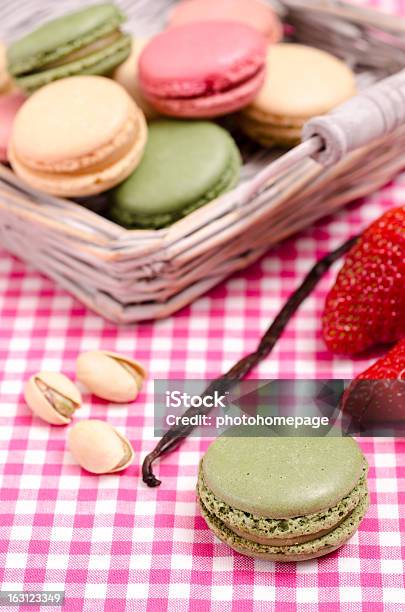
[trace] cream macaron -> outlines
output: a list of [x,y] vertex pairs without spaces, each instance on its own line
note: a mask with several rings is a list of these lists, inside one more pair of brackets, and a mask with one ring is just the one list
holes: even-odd
[[302,127],[310,118],[327,113],[335,107],[356,94],[356,85],[354,73],[340,60],[325,51],[300,44],[286,43],[279,43],[269,47],[267,55],[267,71],[264,85],[252,103],[241,111],[239,118],[241,129],[254,140],[265,146],[291,146],[300,142]]
[[143,111],[147,120],[151,120],[157,117],[158,115],[157,111],[153,108],[145,98],[140,90],[138,78],[138,64],[139,58],[145,46],[149,41],[146,39],[134,38],[132,42],[132,49],[130,54],[126,61],[116,68],[113,75],[114,80],[127,90],[130,96],[134,99],[136,103]]
[[34,93],[22,107],[15,118],[8,152],[10,162],[17,175],[32,187],[57,196],[74,197],[93,195],[108,190],[129,176],[141,160],[147,139],[147,128],[143,113],[124,89],[112,80],[98,76],[76,76],[51,83]]

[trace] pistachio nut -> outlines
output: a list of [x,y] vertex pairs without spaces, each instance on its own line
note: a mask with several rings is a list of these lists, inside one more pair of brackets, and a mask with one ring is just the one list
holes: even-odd
[[139,363],[135,361],[112,352],[102,351],[93,351],[82,353],[77,360],[77,378],[82,383],[95,395],[106,400],[119,403],[123,403],[135,400],[141,388],[146,375],[146,371]]
[[82,400],[81,395],[78,389],[71,380],[61,373],[45,372],[41,372],[31,377],[26,383],[24,393],[26,402],[32,412],[50,424],[59,425],[65,425],[69,423],[74,412],[80,407]]
[[79,465],[91,473],[100,474],[114,473],[123,470],[133,462],[134,456],[134,451],[128,439],[108,423],[104,421],[96,420],[85,420],[77,423],[68,431],[68,446],[71,453]]

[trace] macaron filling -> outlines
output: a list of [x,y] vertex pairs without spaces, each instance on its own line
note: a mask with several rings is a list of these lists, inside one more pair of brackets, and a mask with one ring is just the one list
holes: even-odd
[[84,58],[96,52],[104,50],[121,39],[124,35],[120,30],[116,30],[111,32],[89,44],[80,48],[57,60],[44,65],[43,68],[48,69],[58,67]]
[[220,92],[193,97],[166,98],[149,94],[147,98],[154,108],[164,114],[176,116],[183,115],[197,118],[214,117],[230,113],[237,110],[246,103],[246,105],[260,88],[265,80],[265,68],[262,68],[251,78],[240,83],[236,86]]
[[271,127],[300,129],[308,119],[308,117],[300,117],[296,116],[290,117],[264,111],[252,106],[245,108],[244,110],[242,118],[248,122],[266,127]]
[[304,121],[299,125],[285,125],[282,120],[280,123],[272,123],[270,120],[266,122],[261,122],[248,116],[243,115],[239,119],[239,124],[242,130],[250,137],[264,146],[271,146],[272,144],[289,145],[297,144],[300,142]]
[[[258,53],[247,60],[242,61],[233,64],[230,70],[226,73],[214,72],[202,80],[193,79],[180,81],[170,79],[148,80],[146,76],[141,72],[140,75],[141,83],[146,95],[161,98],[199,98],[205,96],[209,96],[226,92],[244,84],[252,79],[265,72],[264,61],[264,57],[262,53]],[[142,72],[142,55],[141,57],[141,70]]]

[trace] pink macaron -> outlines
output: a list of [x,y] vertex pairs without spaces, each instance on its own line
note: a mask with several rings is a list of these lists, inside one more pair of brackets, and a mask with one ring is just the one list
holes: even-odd
[[139,83],[145,97],[160,113],[171,116],[192,118],[215,117],[227,114],[241,109],[252,101],[264,82],[267,44],[265,37],[252,27],[233,21],[202,21],[188,24],[167,30],[153,38],[144,49],[139,59]]
[[16,115],[26,98],[21,92],[15,92],[7,95],[0,96],[0,162],[7,162],[8,158],[7,151],[14,121]]
[[268,4],[261,0],[183,0],[175,5],[170,15],[168,27],[176,27],[190,22],[212,20],[239,21],[256,29],[264,35],[265,35],[269,43],[280,42],[283,32],[281,23],[277,15]]

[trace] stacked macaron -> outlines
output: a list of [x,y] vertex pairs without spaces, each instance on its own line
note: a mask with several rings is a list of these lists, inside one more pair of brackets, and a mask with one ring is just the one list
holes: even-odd
[[279,43],[268,47],[267,55],[267,72],[264,84],[257,96],[240,114],[239,123],[242,131],[265,147],[276,145],[281,146],[292,146],[299,143],[303,126],[312,117],[326,113],[355,94],[356,85],[353,73],[344,63],[325,51],[298,44]]
[[202,21],[188,24],[167,30],[152,39],[142,52],[139,62],[139,78],[141,88],[147,100],[162,114],[178,117],[195,118],[218,117],[241,109],[252,101],[263,84],[265,76],[265,63],[266,45],[264,37],[254,29],[241,23],[224,21]]
[[147,128],[143,114],[126,91],[112,80],[98,76],[77,76],[60,80],[45,86],[28,99],[19,111],[15,119],[9,149],[9,159],[16,173],[30,185],[37,189],[53,194],[68,197],[98,194],[123,181],[140,162],[147,139]]
[[[203,118],[219,116],[243,107],[255,94],[263,77],[264,58],[263,40],[272,44],[282,38],[282,26],[279,19],[270,6],[261,0],[183,0],[175,5],[169,16],[168,29],[195,23],[194,27],[151,40],[150,49],[147,41],[134,39],[131,57],[115,71],[114,78],[126,88],[145,111],[147,117],[152,118],[157,111],[167,115],[191,118]],[[148,49],[142,62],[143,66],[141,79],[138,67],[141,54],[146,45]],[[228,24],[235,23],[246,27],[233,29]],[[201,27],[200,22],[212,22]],[[243,72],[239,72],[244,64]]]
[[209,527],[218,538],[240,553],[250,556],[278,561],[300,561],[325,555],[339,548],[355,533],[368,508],[367,463],[357,443],[352,438],[283,438],[263,437],[263,431],[249,434],[245,431],[222,437],[211,444],[201,463],[197,491],[201,512]]

